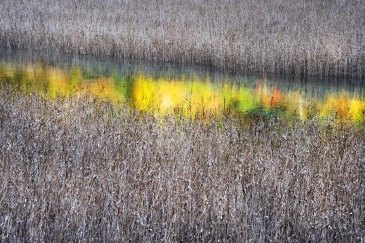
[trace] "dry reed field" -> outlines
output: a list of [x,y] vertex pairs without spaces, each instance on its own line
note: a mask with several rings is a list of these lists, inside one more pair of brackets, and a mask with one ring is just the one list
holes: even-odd
[[99,55],[185,63],[195,63],[230,69],[234,71],[264,72],[268,73],[365,78],[365,0],[299,0],[295,1],[287,0],[186,0],[182,1],[154,0],[110,0],[106,1],[96,0],[86,1],[60,0],[56,1],[46,0],[1,0],[0,5],[0,45],[8,47],[50,51],[59,50],[70,53]]
[[347,126],[336,127],[319,125],[315,120],[288,124],[279,119],[241,124],[233,118],[222,124],[218,122],[207,123],[169,118],[159,120],[147,114],[141,114],[124,106],[116,107],[91,97],[73,97],[50,101],[35,95],[24,96],[5,86],[0,89],[0,235],[3,242],[48,242],[93,241],[186,242],[270,242],[361,242],[365,240],[365,224],[364,220],[365,202],[365,139],[364,128]]

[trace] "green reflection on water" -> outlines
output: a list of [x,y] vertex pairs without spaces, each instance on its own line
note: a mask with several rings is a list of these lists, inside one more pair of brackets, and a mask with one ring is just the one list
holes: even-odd
[[253,116],[282,116],[288,119],[298,119],[305,120],[314,116],[326,119],[334,118],[340,121],[350,121],[362,124],[365,120],[365,102],[362,88],[354,91],[339,87],[328,89],[322,86],[312,86],[308,90],[308,86],[277,84],[264,79],[257,78],[248,82],[241,80],[242,82],[233,81],[226,77],[219,80],[214,80],[208,75],[200,75],[193,72],[188,75],[184,73],[172,75],[163,72],[156,75],[150,75],[142,71],[135,70],[126,74],[115,69],[107,72],[97,72],[92,67],[87,68],[76,65],[69,67],[59,66],[36,62],[29,62],[25,64],[3,61],[0,66],[0,80],[14,84],[27,94],[36,93],[53,100],[59,96],[68,96],[90,94],[111,102],[115,104],[127,102],[136,109],[146,112],[151,112],[157,116],[163,116],[169,114],[176,114],[180,116],[192,118],[221,117],[227,114]]

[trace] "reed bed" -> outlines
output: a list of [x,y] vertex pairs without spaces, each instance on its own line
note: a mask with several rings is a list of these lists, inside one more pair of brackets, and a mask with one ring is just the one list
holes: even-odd
[[124,0],[59,1],[43,0],[1,0],[0,5],[0,44],[9,48],[23,48],[36,50],[59,51],[70,53],[154,60],[190,64],[203,64],[236,71],[261,72],[281,74],[328,76],[358,78],[365,78],[365,2],[357,0],[336,0],[332,1],[298,0],[246,0],[242,1],[230,0],[186,0],[182,1],[154,0],[138,0],[134,1]]
[[281,242],[360,242],[365,240],[364,214],[365,210],[365,135],[362,127],[320,125],[314,120],[289,124],[279,119],[257,120],[252,123],[243,123],[230,119],[223,123],[214,121],[209,123],[171,118],[158,119],[132,110],[126,106],[113,106],[89,96],[62,98],[50,101],[36,95],[24,96],[7,87],[1,87],[0,95],[0,239],[7,242],[34,241],[116,241],[171,242],[175,241],[194,242],[198,241]]

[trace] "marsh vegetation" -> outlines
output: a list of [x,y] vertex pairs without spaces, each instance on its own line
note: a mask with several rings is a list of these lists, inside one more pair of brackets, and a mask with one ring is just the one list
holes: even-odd
[[[11,242],[110,242],[363,242],[365,238],[365,98],[363,80],[365,76],[365,2],[353,0],[335,1],[280,0],[276,1],[193,0],[179,1],[155,0],[61,1],[41,0],[0,0],[0,46],[1,50],[0,71],[0,241]],[[183,69],[190,65],[209,66],[209,74],[143,72],[133,65],[127,68],[106,63],[100,66],[87,64],[75,65],[66,57],[61,65],[55,57],[67,52],[79,59],[83,56],[111,57],[114,62],[148,60],[165,65],[179,63]],[[250,75],[232,80],[232,72],[223,72],[219,79],[212,78],[216,68],[241,73],[246,70]],[[15,53],[20,49],[30,50],[31,57]],[[310,75],[316,79],[315,83],[308,82]],[[269,79],[271,75],[285,80]],[[38,54],[47,56],[39,61]]]
[[249,124],[231,119],[223,124],[219,122],[205,123],[166,117],[162,120],[123,106],[117,107],[89,96],[62,98],[50,101],[37,95],[25,96],[7,87],[0,89],[0,236],[6,241],[180,241],[320,241],[356,242],[364,238],[364,169],[365,129],[344,125],[340,127],[329,124],[324,127],[313,120],[291,124],[276,118],[268,121],[258,120]]
[[144,0],[130,1],[110,0],[106,3],[100,0],[84,1],[77,1],[1,0],[0,5],[0,42],[1,46],[53,51],[57,50],[77,54],[88,54],[165,61],[184,63],[197,63],[235,70],[302,75],[331,76],[343,76],[355,78],[365,77],[365,1],[347,0],[328,1],[284,0],[275,1],[253,0],[238,1],[230,0],[198,0],[176,1],[158,0],[148,1]]

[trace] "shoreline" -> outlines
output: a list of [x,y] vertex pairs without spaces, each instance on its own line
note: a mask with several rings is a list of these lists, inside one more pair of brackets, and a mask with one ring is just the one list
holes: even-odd
[[297,76],[294,74],[281,74],[257,72],[247,72],[236,70],[222,69],[222,68],[200,64],[194,64],[188,63],[182,64],[171,61],[167,62],[146,60],[147,59],[134,59],[130,58],[122,59],[111,56],[98,56],[90,54],[83,54],[69,53],[58,50],[33,50],[29,48],[8,48],[0,45],[0,55],[4,55],[0,60],[23,60],[20,62],[24,63],[28,61],[43,61],[47,63],[53,63],[65,65],[68,63],[78,62],[86,64],[90,64],[92,63],[96,65],[101,64],[106,65],[119,66],[124,69],[126,66],[148,69],[147,73],[159,72],[156,70],[167,70],[175,75],[178,73],[197,73],[200,75],[210,75],[218,78],[218,80],[223,79],[232,78],[233,80],[250,78],[258,78],[283,82],[300,82],[316,84],[322,83],[324,85],[339,85],[352,83],[356,85],[365,85],[365,79],[346,77],[338,77],[330,76],[326,77],[314,76]]
[[[336,79],[329,80],[303,81],[287,79],[247,76],[232,76],[209,71],[169,67],[143,63],[119,63],[109,59],[102,60],[92,57],[64,55],[55,53],[32,53],[0,51],[0,80],[6,80],[12,83],[25,93],[38,93],[50,98],[80,94],[92,94],[104,100],[108,100],[114,104],[127,100],[137,109],[152,113],[157,116],[173,115],[202,118],[198,111],[204,111],[215,117],[231,116],[240,114],[244,117],[260,116],[264,117],[268,114],[277,115],[289,120],[307,120],[309,116],[314,116],[323,120],[335,116],[337,121],[350,121],[356,124],[363,124],[365,107],[363,82],[347,82]],[[199,115],[195,116],[196,111]]]

